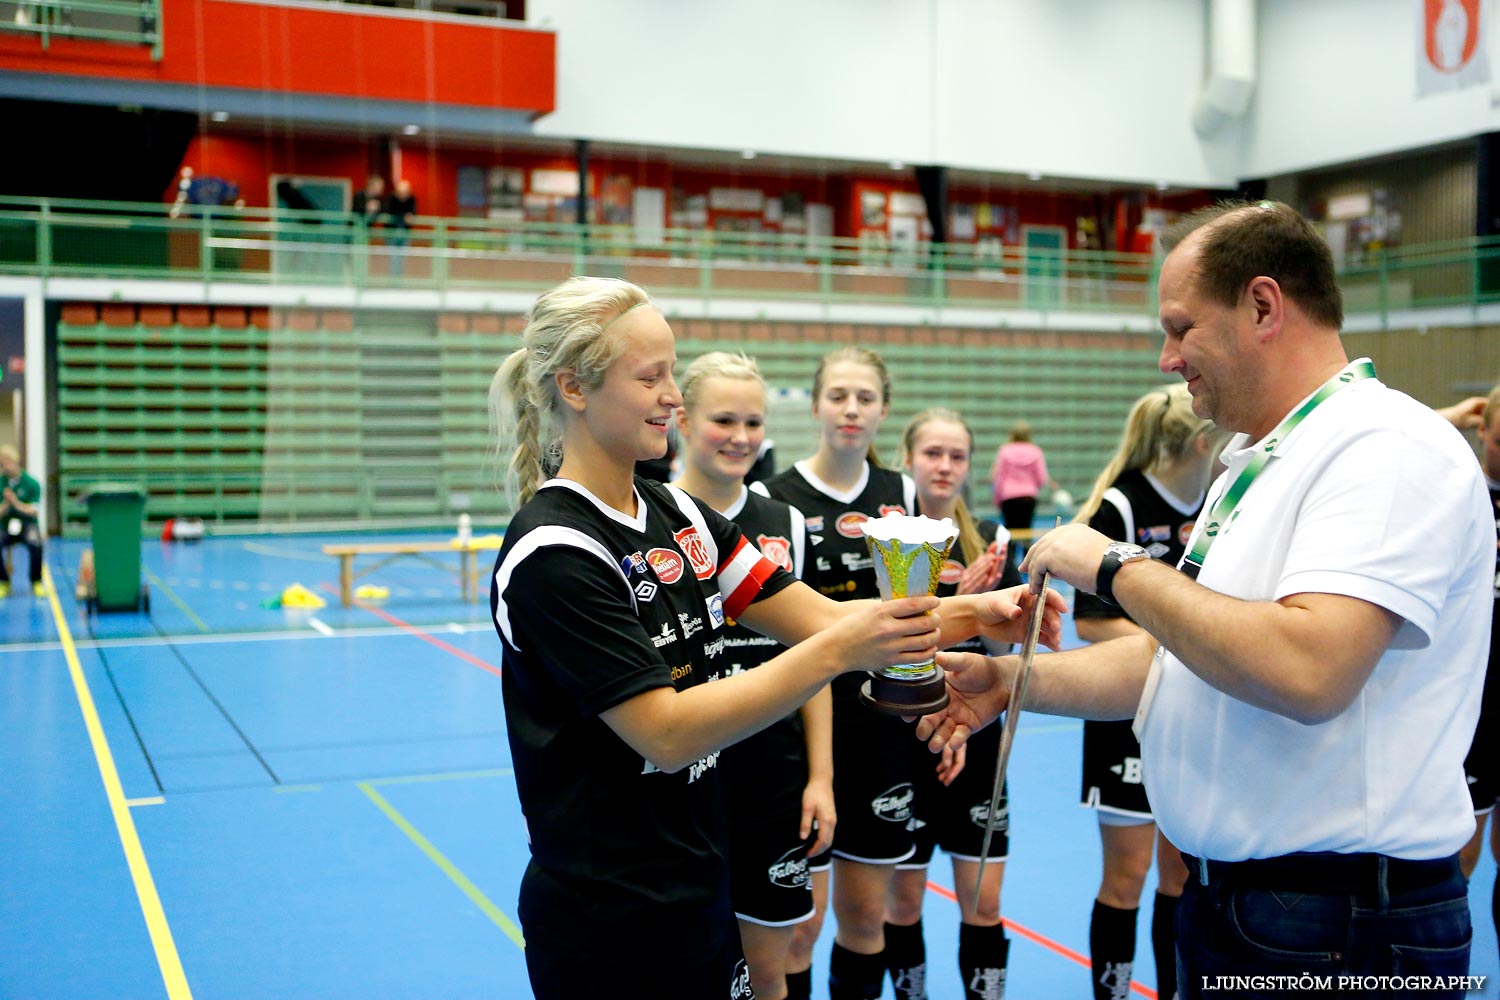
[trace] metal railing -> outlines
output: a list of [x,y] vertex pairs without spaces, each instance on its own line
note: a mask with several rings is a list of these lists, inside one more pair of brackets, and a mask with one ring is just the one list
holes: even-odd
[[150,47],[153,60],[161,60],[163,52],[161,0],[17,0],[0,4],[0,31],[37,35],[46,50],[54,38],[64,38],[109,41]]
[[[843,302],[1058,312],[1153,313],[1157,257],[1139,254],[946,244],[890,245],[849,238],[671,228],[648,233],[626,226],[507,222],[487,219],[418,217],[410,227],[368,226],[353,215],[331,212],[192,206],[176,218],[165,204],[0,198],[0,273],[61,277],[98,277],[440,290],[536,291],[576,273],[614,275],[638,281],[660,296]],[[1384,249],[1349,263],[1341,275],[1350,314],[1500,301],[1500,238],[1484,238]]]

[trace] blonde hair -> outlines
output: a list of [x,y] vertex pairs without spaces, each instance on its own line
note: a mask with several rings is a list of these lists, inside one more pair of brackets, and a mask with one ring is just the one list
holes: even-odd
[[13,460],[19,462],[20,456],[19,452],[15,446],[8,444],[0,444],[0,457],[5,457]]
[[[974,448],[974,434],[964,418],[956,411],[947,408],[933,407],[922,411],[912,418],[903,431],[904,455],[908,463],[914,453],[916,438],[921,429],[929,423],[936,421],[948,422],[960,426],[968,437],[968,447],[971,460]],[[972,565],[984,552],[986,547],[978,528],[961,495],[956,501],[954,512],[954,520],[960,531],[957,541],[966,565]]]
[[1486,397],[1485,407],[1481,414],[1481,426],[1485,428],[1490,427],[1496,417],[1500,415],[1500,384],[1497,384]]
[[605,335],[612,322],[628,311],[652,303],[644,289],[622,279],[576,276],[542,294],[532,308],[522,335],[522,346],[506,358],[493,377],[489,392],[490,420],[498,454],[503,458],[506,441],[513,437],[515,444],[507,467],[522,505],[531,498],[545,478],[555,474],[561,463],[561,435],[564,410],[554,375],[564,370],[573,372],[583,390],[595,390],[624,348],[622,340]]
[[1086,523],[1098,510],[1104,494],[1124,471],[1145,470],[1160,459],[1181,457],[1196,439],[1214,428],[1213,423],[1193,413],[1191,395],[1185,383],[1179,382],[1146,393],[1134,403],[1128,415],[1118,448],[1095,482],[1092,491],[1073,519],[1074,523]]
[[743,380],[755,380],[765,387],[764,379],[755,360],[741,352],[713,351],[700,356],[686,369],[679,383],[684,408],[691,410],[696,406],[701,393],[702,382],[709,377],[719,377]]
[[[881,403],[889,407],[892,393],[892,383],[887,366],[881,356],[872,350],[854,345],[847,345],[832,350],[823,356],[815,371],[812,390],[815,404],[820,397],[826,368],[832,363],[851,362],[871,367],[877,374],[881,389]],[[873,440],[866,455],[870,463],[877,467],[882,466]]]

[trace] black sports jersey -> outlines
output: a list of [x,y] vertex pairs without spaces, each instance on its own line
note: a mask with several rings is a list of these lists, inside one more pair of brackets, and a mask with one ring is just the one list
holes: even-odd
[[[1202,494],[1190,505],[1183,505],[1155,483],[1153,478],[1138,470],[1127,470],[1119,475],[1104,496],[1099,508],[1088,522],[1089,526],[1112,540],[1131,542],[1143,546],[1150,556],[1175,567],[1181,559],[1204,500]],[[1075,596],[1074,618],[1130,618],[1120,607],[1106,603],[1094,595],[1079,591]]]
[[[959,541],[955,540],[940,575],[936,596],[945,597],[956,594],[959,582],[967,563]],[[1007,554],[996,589],[1003,589],[1019,585],[1023,582],[1014,561]],[[973,636],[950,647],[950,651],[988,653],[981,637]],[[993,544],[997,533],[995,522],[981,521],[976,525],[986,549]]]
[[543,933],[590,937],[596,928],[613,925],[612,935],[720,931],[716,915],[727,908],[723,803],[716,770],[717,752],[675,773],[661,773],[600,719],[600,713],[652,688],[671,686],[679,690],[705,682],[720,668],[726,620],[791,583],[794,577],[765,559],[730,521],[678,490],[636,477],[637,517],[611,509],[574,481],[552,480],[514,515],[497,558],[491,593],[492,612],[503,643],[502,687],[509,742],[533,860],[521,889],[521,915]]
[[[808,461],[798,461],[791,469],[753,487],[800,510],[804,515],[816,588],[834,600],[879,599],[880,595],[868,544],[860,526],[868,519],[892,513],[913,514],[916,508],[915,484],[907,475],[866,462],[864,474],[851,490],[841,493],[821,481],[811,472]],[[833,681],[835,714],[857,706],[857,693],[866,676],[857,672],[843,675]],[[860,717],[871,716],[869,709],[859,708]]]
[[[743,487],[741,499],[724,512],[724,516],[735,523],[747,538],[769,560],[800,579],[808,580],[807,539],[803,515],[794,507]],[[731,770],[740,760],[753,769],[772,762],[800,769],[805,783],[806,746],[800,712],[794,713],[729,748],[726,764]],[[782,652],[786,648],[777,641],[732,621],[726,623],[723,638],[724,654],[717,658],[710,680],[756,667]]]

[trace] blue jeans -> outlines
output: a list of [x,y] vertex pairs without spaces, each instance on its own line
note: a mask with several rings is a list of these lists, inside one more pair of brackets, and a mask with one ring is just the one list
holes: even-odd
[[[1406,977],[1462,977],[1468,973],[1471,933],[1466,881],[1454,857],[1450,865],[1437,865],[1434,878],[1415,884],[1388,877],[1384,862],[1370,878],[1325,892],[1295,891],[1255,884],[1260,879],[1236,877],[1232,865],[1223,876],[1211,875],[1207,886],[1200,879],[1197,863],[1189,859],[1190,876],[1176,914],[1179,998],[1217,998],[1339,994],[1340,977],[1361,977],[1360,984],[1348,983],[1343,990],[1352,996],[1462,996],[1463,988],[1410,989],[1418,981]],[[1296,856],[1316,871],[1319,855]],[[1294,977],[1299,984],[1267,977]],[[1315,989],[1304,976],[1323,983]],[[1396,981],[1363,977],[1403,977]],[[1330,865],[1342,856],[1327,855]]]

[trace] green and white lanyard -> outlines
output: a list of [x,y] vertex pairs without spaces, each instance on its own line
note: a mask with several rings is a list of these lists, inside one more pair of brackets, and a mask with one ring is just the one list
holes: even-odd
[[1299,407],[1283,419],[1217,502],[1212,507],[1207,524],[1179,569],[1195,580],[1216,537],[1232,521],[1236,507],[1254,480],[1263,470],[1279,446],[1314,409],[1343,388],[1356,382],[1377,376],[1373,364],[1367,360],[1361,360],[1346,367],[1326,382]]

